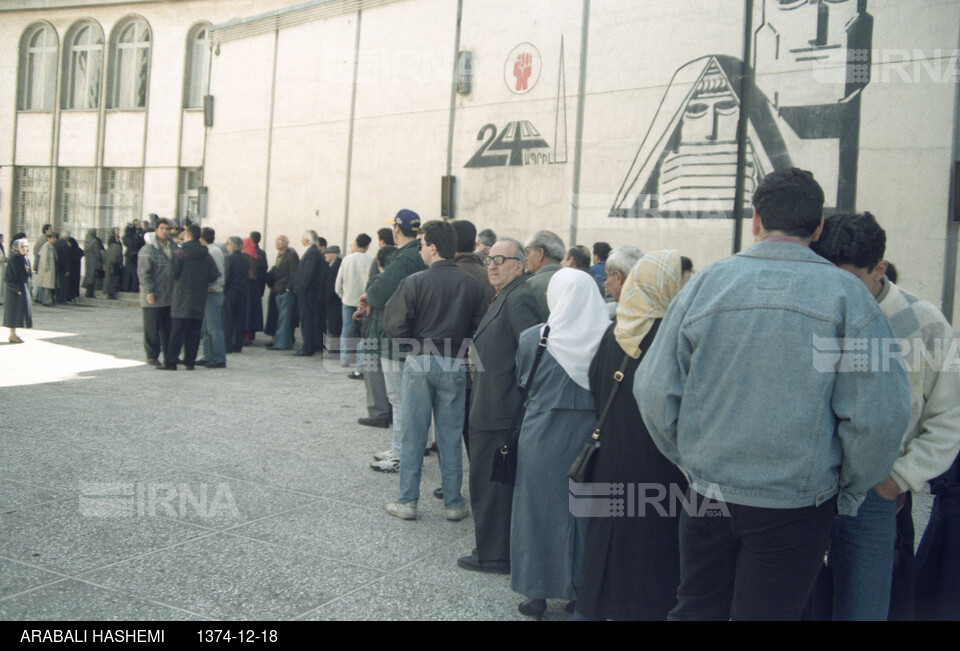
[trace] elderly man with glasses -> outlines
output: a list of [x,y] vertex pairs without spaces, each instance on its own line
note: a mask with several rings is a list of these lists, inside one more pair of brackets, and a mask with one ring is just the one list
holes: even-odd
[[511,238],[503,238],[495,244],[484,259],[490,281],[497,293],[474,335],[475,366],[469,419],[470,425],[470,472],[469,481],[472,511],[474,515],[476,547],[472,554],[459,558],[458,566],[475,571],[509,574],[510,566],[509,556],[512,486],[490,481],[494,453],[507,437],[521,396],[517,390],[515,359],[520,332],[545,320],[534,291],[523,278],[525,259],[524,245]]

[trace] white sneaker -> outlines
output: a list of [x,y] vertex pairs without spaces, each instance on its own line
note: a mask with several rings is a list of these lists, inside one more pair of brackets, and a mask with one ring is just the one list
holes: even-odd
[[465,504],[458,507],[446,509],[446,519],[450,521],[459,521],[465,519],[469,514],[469,509]]
[[381,452],[377,453],[372,456],[377,461],[391,460],[395,458],[392,448]]
[[386,512],[391,515],[399,518],[403,520],[415,520],[417,517],[417,503],[404,503],[394,502],[386,505]]
[[400,462],[399,459],[384,459],[386,460],[377,461],[370,464],[371,468],[378,472],[397,473],[399,470],[399,466]]

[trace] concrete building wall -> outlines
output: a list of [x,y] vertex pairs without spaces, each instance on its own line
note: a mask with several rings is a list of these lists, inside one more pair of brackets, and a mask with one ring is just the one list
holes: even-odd
[[[33,20],[50,20],[61,37],[79,16],[93,16],[108,34],[119,19],[133,11],[147,19],[155,36],[148,111],[108,113],[100,162],[144,160],[144,215],[176,194],[177,168],[202,166],[209,193],[208,222],[222,232],[265,230],[267,238],[314,228],[332,242],[345,243],[362,230],[371,234],[401,207],[413,208],[428,220],[441,215],[441,177],[456,176],[455,216],[520,238],[545,227],[566,240],[638,245],[646,251],[677,247],[701,268],[733,251],[737,176],[742,177],[746,213],[754,186],[765,173],[790,164],[812,170],[825,189],[828,212],[853,209],[873,211],[888,232],[888,258],[899,266],[903,286],[951,311],[956,300],[958,229],[950,220],[955,200],[951,187],[957,151],[957,51],[960,46],[960,0],[914,3],[879,0],[816,2],[655,0],[406,0],[361,2],[362,10],[333,3],[183,1],[66,10],[0,12],[0,139],[0,196],[9,196],[13,183],[9,165],[89,165],[90,127],[73,124],[82,117],[60,115],[60,148],[49,147],[57,124],[50,115],[15,111],[18,39]],[[199,19],[215,23],[210,92],[214,99],[214,126],[204,129],[199,111],[180,111],[186,33]],[[472,73],[470,93],[452,93],[458,52],[468,52]],[[0,201],[0,224],[8,222],[12,201]],[[740,246],[752,243],[749,221],[745,221]],[[748,118],[742,139],[737,129],[742,115]]]

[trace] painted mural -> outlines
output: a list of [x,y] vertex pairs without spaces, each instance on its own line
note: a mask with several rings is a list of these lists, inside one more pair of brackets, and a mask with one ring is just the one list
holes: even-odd
[[733,57],[717,55],[697,58],[676,69],[617,192],[608,216],[618,218],[667,217],[704,219],[732,217],[739,146],[736,127],[743,111],[748,118],[745,152],[745,193],[748,198],[763,175],[783,167],[796,166],[812,170],[825,190],[827,211],[855,209],[859,147],[861,94],[870,80],[873,19],[866,9],[866,0],[762,0],[753,37],[753,59],[750,66]]

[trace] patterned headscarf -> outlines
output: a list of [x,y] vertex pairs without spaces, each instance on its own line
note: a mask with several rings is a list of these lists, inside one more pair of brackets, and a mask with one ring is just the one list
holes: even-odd
[[682,277],[680,253],[675,250],[665,250],[650,253],[641,258],[631,271],[623,285],[617,311],[617,320],[614,332],[616,340],[625,353],[636,359],[641,355],[640,344],[651,329],[655,320],[664,316],[672,300],[679,292]]

